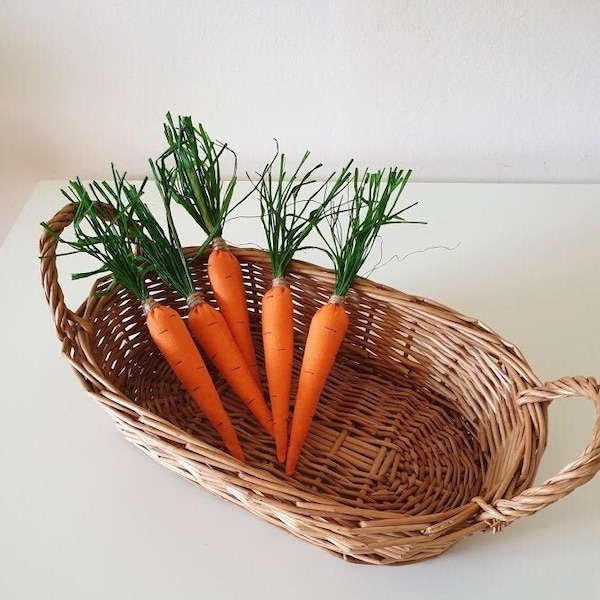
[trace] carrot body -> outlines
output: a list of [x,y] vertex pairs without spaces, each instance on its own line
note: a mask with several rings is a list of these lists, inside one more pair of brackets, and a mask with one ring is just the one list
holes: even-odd
[[310,427],[321,394],[328,376],[332,368],[343,339],[348,328],[349,318],[342,303],[330,301],[316,312],[311,321],[306,341],[299,379],[293,416],[286,462],[286,475],[293,475],[304,442]]
[[235,431],[227,414],[224,409],[217,391],[204,362],[182,318],[176,310],[151,302],[146,317],[147,327],[153,340],[177,376],[198,406],[221,436],[227,448],[232,455],[244,462],[244,456]]
[[206,302],[202,301],[190,307],[188,319],[188,327],[206,353],[233,390],[248,407],[268,433],[273,437],[273,417],[266,403],[261,390],[257,385],[221,313]]
[[245,291],[240,264],[235,255],[226,248],[219,248],[212,249],[208,261],[208,277],[219,307],[227,325],[247,364],[257,385],[261,388],[261,383],[250,329],[249,316]]
[[265,364],[271,407],[273,414],[277,456],[278,460],[282,463],[286,461],[288,428],[288,418],[293,360],[294,345],[293,316],[293,304],[290,290],[287,285],[276,285],[265,293],[262,300],[262,330]]

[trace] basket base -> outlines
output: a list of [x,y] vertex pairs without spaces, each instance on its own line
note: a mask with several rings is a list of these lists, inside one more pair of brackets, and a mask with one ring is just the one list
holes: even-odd
[[[285,478],[283,465],[276,463],[274,442],[262,429],[223,381],[215,377],[220,394],[237,431],[249,465],[295,483],[303,490],[349,507],[408,515],[415,515],[445,512],[462,506],[481,493],[487,461],[467,422],[427,390],[412,389],[409,381],[402,387],[367,368],[357,370],[356,365],[341,359],[332,372],[329,385],[324,392],[293,478]],[[217,448],[224,447],[219,437],[163,363],[162,357],[149,352],[144,363],[128,381],[126,393],[145,408],[193,436]]]

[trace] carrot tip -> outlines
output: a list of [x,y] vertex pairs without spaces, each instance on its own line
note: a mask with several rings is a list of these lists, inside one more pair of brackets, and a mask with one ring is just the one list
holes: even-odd
[[277,450],[277,459],[280,464],[285,464],[286,460],[287,452],[286,448],[282,448]]

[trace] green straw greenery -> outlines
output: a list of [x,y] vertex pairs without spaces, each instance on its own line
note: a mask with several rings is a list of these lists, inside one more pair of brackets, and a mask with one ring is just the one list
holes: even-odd
[[73,226],[75,237],[71,241],[61,237],[45,223],[41,224],[61,242],[78,252],[87,254],[99,261],[100,267],[94,271],[73,274],[73,278],[77,279],[102,273],[111,273],[113,284],[107,293],[116,285],[123,286],[142,302],[150,297],[145,283],[148,267],[136,254],[130,241],[134,231],[131,210],[123,201],[125,194],[141,196],[146,180],[137,188],[127,183],[124,175],[120,175],[113,167],[113,182],[93,182],[86,187],[79,178],[69,182],[69,187],[60,191],[68,200],[76,205]]
[[398,208],[400,197],[411,174],[410,170],[406,171],[395,168],[390,168],[371,173],[367,169],[362,175],[356,169],[352,179],[352,190],[350,198],[346,201],[341,200],[331,204],[323,219],[326,229],[318,228],[319,233],[325,245],[324,249],[334,264],[336,279],[334,290],[335,296],[344,297],[367,259],[379,234],[382,226],[397,223],[424,223],[419,221],[407,221],[401,215],[417,203],[403,208]]
[[[190,116],[179,116],[177,123],[168,112],[163,129],[169,147],[155,162],[162,167],[154,172],[158,183],[163,189],[172,188],[172,199],[183,207],[210,238],[222,237],[224,223],[231,212],[239,203],[232,205],[233,194],[237,180],[236,176],[237,162],[235,154],[227,145],[214,142],[202,124],[195,126]],[[225,187],[223,182],[220,163],[226,151],[233,157],[233,175]]]
[[163,166],[158,166],[151,162],[151,167],[153,171],[159,192],[163,201],[167,222],[167,233],[161,226],[152,212],[139,196],[129,194],[128,199],[137,224],[136,241],[140,248],[143,256],[150,266],[163,281],[183,297],[187,299],[196,291],[190,272],[188,262],[183,252],[182,246],[172,217],[171,206],[173,187],[170,182],[174,175],[165,170]]
[[[301,173],[311,153],[306,152],[298,165],[288,178],[286,167],[286,156],[277,152],[276,156],[265,168],[254,185],[259,195],[261,211],[260,215],[267,242],[273,273],[273,279],[284,277],[291,261],[311,231],[321,220],[328,206],[345,187],[350,179],[350,162],[338,176],[334,173],[303,196],[300,194],[315,183],[314,173],[323,165],[319,164]],[[333,184],[328,190],[328,184],[333,180]]]

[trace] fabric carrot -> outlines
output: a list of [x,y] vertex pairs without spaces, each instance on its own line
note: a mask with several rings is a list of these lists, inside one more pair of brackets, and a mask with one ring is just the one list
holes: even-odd
[[270,401],[273,415],[277,458],[281,464],[285,462],[287,452],[288,430],[288,420],[294,352],[293,309],[292,295],[289,286],[284,278],[279,277],[273,280],[273,286],[264,295],[261,303],[262,311],[262,332],[265,360],[265,367],[267,378]]
[[[145,283],[148,267],[142,264],[132,249],[128,240],[131,232],[131,212],[120,203],[121,195],[126,186],[123,177],[113,170],[114,187],[105,182],[101,185],[95,182],[90,186],[92,197],[79,180],[72,181],[69,190],[62,193],[71,201],[77,203],[74,221],[75,241],[69,241],[58,238],[75,250],[86,253],[99,260],[102,266],[93,273],[110,272],[114,283],[122,286],[140,300],[146,319],[146,324],[151,338],[193,400],[219,434],[230,453],[240,461],[244,461],[244,455],[235,431],[223,405],[205,364],[180,314],[171,307],[161,305],[151,298]],[[84,273],[73,275],[77,278],[91,274]],[[92,234],[84,232],[82,225]]]
[[[169,147],[157,162],[173,165],[172,169],[163,172],[175,175],[170,183],[173,193],[173,199],[191,215],[208,237],[203,246],[211,247],[208,263],[208,277],[220,310],[250,370],[257,385],[262,386],[252,338],[249,313],[241,267],[237,257],[232,253],[223,237],[223,226],[231,211],[246,198],[232,206],[232,198],[236,183],[236,164],[235,155],[226,144],[215,143],[201,124],[195,127],[190,116],[179,117],[177,125],[169,113],[164,129]],[[233,174],[228,184],[224,187],[220,169],[220,161],[227,150],[234,157]]]
[[247,302],[241,267],[237,258],[229,249],[227,244],[223,238],[219,236],[214,239],[207,263],[209,281],[219,308],[248,366],[257,385],[261,386],[261,381],[251,332],[249,312]]
[[385,170],[370,174],[367,170],[361,177],[355,170],[351,197],[347,203],[338,202],[326,215],[325,220],[329,226],[327,233],[320,232],[328,254],[334,263],[336,280],[333,294],[328,303],[321,307],[312,318],[306,340],[296,395],[286,463],[286,475],[293,475],[322,393],[349,325],[349,317],[344,306],[344,299],[370,252],[383,225],[393,223],[408,223],[401,214],[409,208],[397,209],[399,198],[410,176],[410,171],[405,172],[394,168],[389,170],[384,184]]
[[160,305],[152,299],[148,297],[142,300],[148,329],[153,340],[177,376],[198,406],[221,436],[231,454],[239,460],[245,460],[237,435],[226,412],[206,366],[180,314],[170,307]]
[[343,303],[343,298],[334,295],[329,301],[316,312],[311,321],[304,350],[290,436],[286,465],[286,474],[293,475],[303,445],[313,419],[320,397],[349,325],[349,318]]
[[263,427],[270,435],[274,437],[274,426],[273,417],[265,401],[261,390],[256,383],[222,315],[216,309],[206,302],[200,293],[197,292],[188,297],[187,301],[189,306],[188,325],[195,338],[204,350],[233,390],[248,407]]
[[286,169],[286,156],[278,153],[259,175],[255,188],[259,194],[261,210],[261,221],[265,232],[272,270],[272,286],[264,295],[261,302],[262,333],[267,381],[274,422],[277,457],[284,464],[287,451],[288,419],[294,356],[294,329],[292,293],[286,275],[289,265],[295,254],[302,246],[312,229],[317,225],[329,203],[342,191],[350,175],[349,166],[345,167],[329,190],[327,185],[335,178],[335,172],[324,182],[316,184],[313,175],[322,165],[317,165],[301,174],[309,155],[307,151],[296,169],[288,176]]
[[[159,277],[186,300],[189,308],[187,325],[194,337],[232,389],[254,415],[266,431],[273,437],[273,419],[262,392],[256,383],[221,313],[207,302],[202,294],[196,291],[174,222],[171,211],[172,187],[160,183],[169,180],[169,174],[164,172],[156,178],[160,194],[163,199],[168,227],[167,234],[133,187],[126,187],[127,205],[135,219],[133,224],[136,241],[144,258]],[[166,167],[150,163],[156,177]]]

